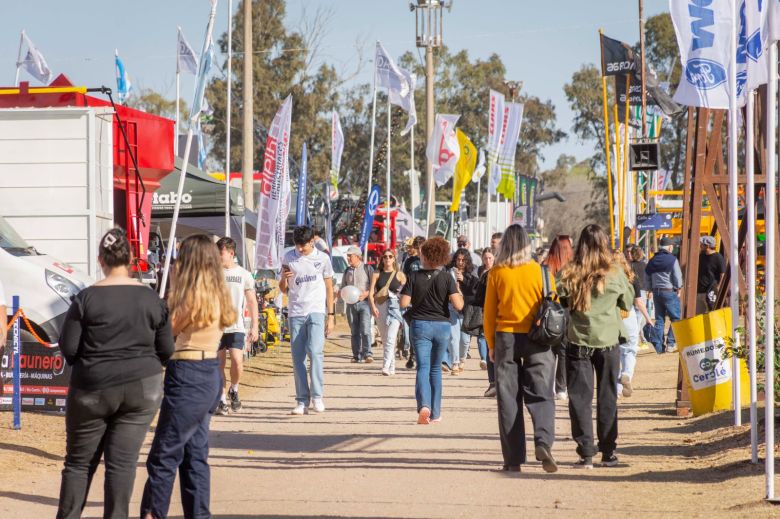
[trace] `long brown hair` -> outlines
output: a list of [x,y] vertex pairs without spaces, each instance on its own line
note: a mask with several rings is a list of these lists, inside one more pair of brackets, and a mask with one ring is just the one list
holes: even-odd
[[550,273],[554,276],[567,264],[574,258],[574,252],[570,236],[566,235],[558,235],[551,243],[547,256],[543,263],[549,269]]
[[622,269],[629,281],[629,282],[633,282],[635,279],[635,273],[628,263],[628,261],[623,253],[618,249],[613,249],[613,255],[615,264]]
[[606,277],[614,262],[612,253],[609,247],[609,238],[600,226],[592,224],[584,228],[579,237],[573,261],[564,267],[561,274],[561,282],[568,286],[571,295],[570,308],[575,311],[585,312],[591,309],[591,296],[594,291],[598,294],[603,294],[606,286]]
[[195,234],[183,240],[177,257],[175,279],[167,304],[172,310],[172,318],[189,321],[194,328],[206,328],[218,320],[220,328],[226,328],[236,321],[237,316],[224,279],[224,274],[218,249],[209,237],[203,234]]
[[495,259],[494,266],[505,266],[512,267],[524,265],[532,261],[531,252],[531,243],[526,231],[523,227],[517,224],[511,224],[505,231],[498,246],[498,250]]

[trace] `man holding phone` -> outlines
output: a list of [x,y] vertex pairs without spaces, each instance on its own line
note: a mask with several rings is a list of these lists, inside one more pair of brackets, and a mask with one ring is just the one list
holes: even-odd
[[[306,414],[309,406],[317,413],[325,412],[323,397],[324,373],[323,369],[325,337],[332,332],[334,325],[333,271],[331,261],[328,255],[316,249],[314,245],[315,237],[312,228],[307,226],[299,226],[294,229],[293,236],[295,247],[284,256],[282,263],[282,271],[279,287],[282,292],[288,294],[288,314],[290,326],[291,344],[297,405],[292,411],[293,416]],[[311,385],[307,376],[306,361],[308,355],[311,363]]]

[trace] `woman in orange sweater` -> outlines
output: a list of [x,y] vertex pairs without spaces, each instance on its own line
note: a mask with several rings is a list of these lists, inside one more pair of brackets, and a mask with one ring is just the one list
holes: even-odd
[[522,226],[514,224],[507,228],[499,245],[495,265],[489,272],[484,309],[484,330],[490,353],[490,358],[494,362],[499,416],[499,429],[505,470],[520,472],[520,464],[526,463],[526,453],[523,402],[531,415],[534,426],[535,456],[546,472],[557,472],[557,465],[551,453],[554,437],[555,404],[553,398],[553,384],[555,361],[551,347],[534,344],[527,335],[543,299],[542,267],[532,260],[530,240]]

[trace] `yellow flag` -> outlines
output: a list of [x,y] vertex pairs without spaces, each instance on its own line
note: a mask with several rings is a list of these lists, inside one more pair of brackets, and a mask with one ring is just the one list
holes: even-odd
[[456,133],[460,149],[460,157],[456,165],[453,180],[453,197],[450,211],[454,212],[459,209],[461,196],[462,192],[471,180],[476,167],[477,157],[477,150],[468,137],[457,127]]

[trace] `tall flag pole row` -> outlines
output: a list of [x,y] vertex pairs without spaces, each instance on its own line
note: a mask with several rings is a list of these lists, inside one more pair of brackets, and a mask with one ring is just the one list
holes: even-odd
[[[225,150],[225,236],[230,237],[230,198],[229,194],[230,190],[231,154],[231,128],[232,102],[232,44],[233,22],[233,0],[228,0],[228,33],[226,95]],[[242,250],[245,250],[245,246],[242,242]],[[247,257],[244,251],[242,258]],[[178,133],[175,140],[178,141]],[[244,216],[242,213],[242,221]]]

